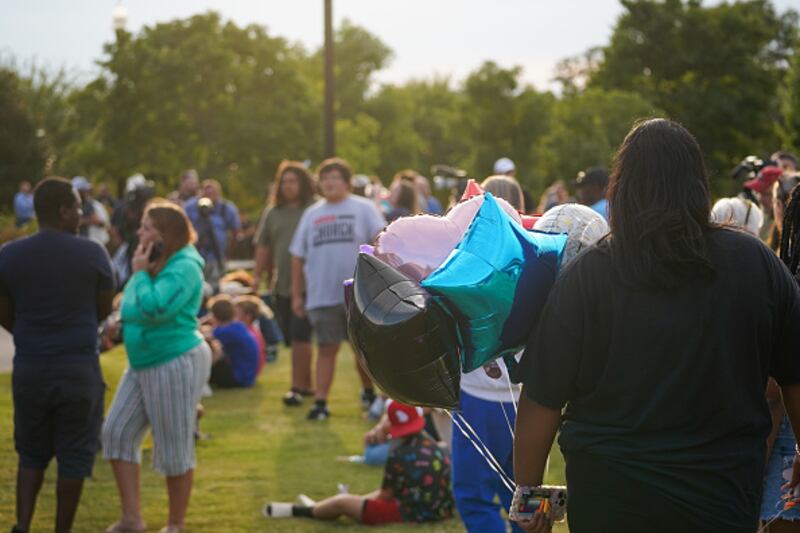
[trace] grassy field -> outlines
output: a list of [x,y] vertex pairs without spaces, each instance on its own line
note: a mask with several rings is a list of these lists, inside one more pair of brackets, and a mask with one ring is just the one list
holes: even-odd
[[[358,402],[358,381],[349,350],[342,350],[330,404],[333,415],[326,423],[305,421],[306,407],[286,409],[279,400],[289,382],[289,354],[284,350],[275,364],[268,365],[253,389],[242,391],[220,391],[203,401],[207,413],[200,428],[211,437],[198,445],[198,467],[186,528],[193,532],[219,532],[280,531],[305,532],[360,529],[351,521],[342,519],[334,523],[323,523],[305,519],[266,521],[260,514],[266,500],[292,501],[302,491],[315,499],[336,493],[338,483],[347,483],[352,493],[366,493],[379,487],[382,469],[336,461],[337,456],[360,453],[363,434],[372,424],[362,417]],[[119,507],[112,474],[107,462],[98,455],[93,478],[87,481],[76,521],[75,532],[99,532],[116,519]],[[0,529],[9,529],[14,522],[14,497],[16,456],[14,452],[10,376],[0,374]],[[146,449],[142,474],[143,513],[150,531],[157,531],[166,521],[166,495],[163,479],[149,468],[150,454]],[[32,531],[52,530],[54,510],[54,466],[50,467],[38,504]],[[108,389],[106,405],[110,405],[113,389],[126,365],[124,353],[119,349],[101,356]],[[419,531],[444,532],[464,531],[461,522],[456,519],[442,523],[420,526]],[[548,483],[563,483],[563,461],[554,453]],[[408,531],[408,526],[369,528],[377,532]],[[555,531],[567,531],[560,524]]]

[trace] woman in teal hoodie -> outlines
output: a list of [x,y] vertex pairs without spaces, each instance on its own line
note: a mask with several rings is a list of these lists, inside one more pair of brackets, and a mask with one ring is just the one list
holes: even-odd
[[132,260],[132,275],[124,290],[121,311],[124,341],[130,365],[123,375],[103,429],[103,454],[111,462],[120,495],[122,511],[120,520],[108,528],[110,533],[145,531],[139,503],[139,474],[142,440],[149,426],[153,436],[153,467],[166,476],[169,499],[169,520],[162,533],[176,533],[182,531],[190,495],[195,464],[194,435],[197,403],[210,372],[211,351],[198,331],[196,317],[201,305],[203,286],[203,261],[193,245],[196,236],[183,210],[175,204],[159,201],[149,205],[144,214],[138,234],[140,243]]

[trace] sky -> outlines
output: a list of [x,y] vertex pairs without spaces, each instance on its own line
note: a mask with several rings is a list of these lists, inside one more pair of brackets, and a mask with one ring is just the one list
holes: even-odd
[[[389,67],[377,75],[377,82],[398,83],[413,79],[447,76],[456,83],[486,60],[493,60],[504,67],[523,66],[522,80],[541,89],[555,89],[552,80],[554,67],[560,59],[582,53],[589,48],[606,44],[622,10],[618,0],[429,0],[333,0],[335,24],[346,18],[376,35],[395,52]],[[82,79],[88,79],[98,70],[94,62],[102,57],[103,43],[114,39],[110,17],[117,0],[0,0],[0,57],[14,57],[18,63],[34,60],[39,64],[54,68],[65,67]],[[127,29],[136,33],[142,26],[213,10],[241,25],[254,23],[266,26],[270,34],[282,36],[312,49],[321,45],[323,34],[323,0],[121,0],[129,13]],[[780,12],[796,4],[798,0],[773,0]]]

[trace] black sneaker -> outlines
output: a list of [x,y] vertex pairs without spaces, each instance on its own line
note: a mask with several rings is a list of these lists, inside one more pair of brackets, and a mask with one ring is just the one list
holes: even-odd
[[287,391],[283,397],[283,403],[287,406],[292,407],[301,405],[303,401],[303,396],[294,390],[289,390],[291,391]]
[[361,405],[363,410],[368,410],[376,398],[376,394],[375,394],[374,390],[363,390],[361,394]]
[[307,416],[307,420],[314,420],[319,421],[326,420],[330,417],[330,413],[326,406],[317,404],[310,410]]

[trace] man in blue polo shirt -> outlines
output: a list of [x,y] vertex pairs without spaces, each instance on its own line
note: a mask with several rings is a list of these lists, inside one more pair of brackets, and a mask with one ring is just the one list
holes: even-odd
[[19,458],[17,482],[17,524],[12,531],[19,533],[28,531],[45,470],[54,455],[58,462],[56,532],[70,532],[85,478],[90,477],[98,444],[103,412],[104,384],[98,360],[97,337],[98,323],[110,313],[113,293],[113,276],[109,255],[99,243],[77,236],[81,213],[81,198],[68,181],[62,178],[45,178],[34,190],[34,205],[40,229],[35,235],[9,243],[0,248],[0,325],[13,333],[15,348],[12,378],[15,447]]

